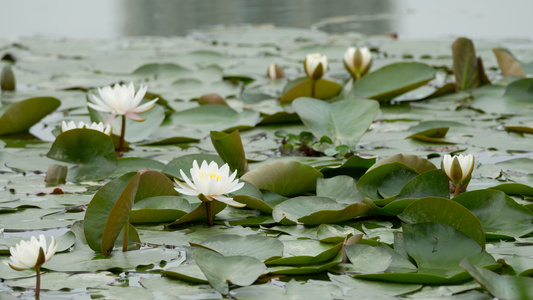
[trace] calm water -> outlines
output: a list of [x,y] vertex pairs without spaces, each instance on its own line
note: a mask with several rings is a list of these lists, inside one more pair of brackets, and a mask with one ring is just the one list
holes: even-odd
[[15,39],[22,36],[42,35],[47,37],[92,38],[115,38],[123,36],[156,35],[169,36],[187,34],[189,30],[219,25],[230,26],[244,24],[273,24],[277,26],[316,28],[330,32],[358,31],[367,34],[384,34],[397,33],[401,39],[418,39],[463,36],[474,38],[492,38],[533,39],[533,19],[530,15],[533,10],[533,1],[529,0],[454,0],[438,1],[416,0],[234,0],[101,0],[83,1],[61,0],[0,0],[0,38]]

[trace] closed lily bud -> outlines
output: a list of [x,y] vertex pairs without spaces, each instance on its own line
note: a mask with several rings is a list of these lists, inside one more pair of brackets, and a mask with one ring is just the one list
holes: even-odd
[[308,54],[305,59],[304,64],[304,68],[307,76],[315,80],[321,79],[326,72],[328,68],[328,61],[326,56],[323,56],[318,53]]
[[443,157],[441,165],[441,169],[451,182],[453,182],[456,186],[463,182],[472,174],[474,166],[474,157],[472,154],[466,155],[452,156],[448,154]]
[[372,55],[370,51],[367,47],[348,47],[344,55],[344,59],[343,59],[345,67],[350,73],[353,77],[359,78],[368,72],[371,66],[372,62]]
[[10,66],[5,66],[2,70],[0,77],[0,89],[3,91],[15,91],[16,87],[15,76]]
[[274,63],[271,63],[268,68],[267,73],[267,77],[269,77],[271,79],[275,79],[284,78],[285,76],[285,74],[282,68],[278,65]]

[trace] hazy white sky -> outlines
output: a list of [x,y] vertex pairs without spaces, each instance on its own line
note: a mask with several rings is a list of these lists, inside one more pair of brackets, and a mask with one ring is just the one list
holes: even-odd
[[[439,1],[423,0],[361,0],[360,6],[365,8],[374,3],[377,11],[389,8],[387,13],[390,31],[385,33],[396,32],[401,39],[416,39],[467,36],[471,38],[528,38],[533,40],[533,19],[531,15],[533,8],[533,0],[443,0]],[[0,0],[0,38],[15,39],[21,36],[43,35],[49,37],[92,38],[115,38],[125,35],[125,27],[138,22],[139,28],[149,28],[166,25],[157,18],[162,14],[156,9],[164,9],[164,0],[141,1],[121,0]],[[250,22],[250,14],[246,20],[227,20],[228,24]],[[311,5],[303,6],[301,0],[297,5],[303,9],[313,9]],[[350,15],[350,10],[340,10],[339,15]],[[202,15],[216,15],[216,11],[210,12],[203,10]],[[287,24],[286,20],[273,20],[273,23]],[[146,32],[137,32],[129,30],[129,34],[146,34]],[[324,0],[324,6],[333,9],[326,4],[334,0]],[[189,0],[199,1],[229,1],[233,0]],[[190,7],[196,7],[190,2],[185,2]],[[238,3],[246,5],[246,0]],[[322,0],[313,0],[314,4]],[[152,22],[158,25],[151,27]],[[288,18],[286,14],[280,17]],[[145,8],[154,8],[149,11]],[[200,20],[198,24],[203,24]]]

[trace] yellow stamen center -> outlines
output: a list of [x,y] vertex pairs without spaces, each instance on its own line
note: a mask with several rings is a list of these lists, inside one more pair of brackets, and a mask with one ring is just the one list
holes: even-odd
[[200,175],[203,179],[206,175],[210,178],[215,178],[215,179],[218,183],[223,176],[219,174],[215,173],[205,172],[201,172]]

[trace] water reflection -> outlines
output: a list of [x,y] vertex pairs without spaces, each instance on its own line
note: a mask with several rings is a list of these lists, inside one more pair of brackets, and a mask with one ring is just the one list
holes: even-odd
[[378,34],[389,33],[393,31],[392,16],[394,9],[392,0],[381,0],[365,1],[343,0],[328,1],[320,0],[278,0],[258,1],[236,0],[220,0],[216,1],[204,0],[191,1],[187,0],[167,0],[163,1],[141,0],[123,0],[125,13],[123,34],[127,36],[150,35],[170,36],[175,35],[185,35],[189,30],[219,25],[258,24],[271,23],[277,26],[309,28],[314,24],[320,29],[330,32],[339,32],[356,31],[368,34]]

